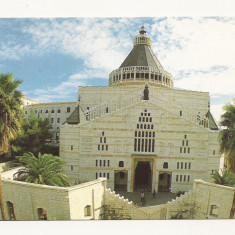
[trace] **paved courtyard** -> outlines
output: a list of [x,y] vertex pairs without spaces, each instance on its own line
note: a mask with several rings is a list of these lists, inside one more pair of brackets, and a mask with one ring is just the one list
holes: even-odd
[[[145,196],[146,204],[145,206],[150,206],[164,204],[171,200],[176,198],[176,194],[168,192],[160,192],[156,194],[156,198],[153,198],[152,193],[150,192],[144,192]],[[125,192],[117,191],[114,193],[121,195],[119,196],[124,196],[124,198],[130,200],[128,201],[132,201],[135,205],[140,206],[142,207],[142,203],[140,201],[140,196],[141,192]]]

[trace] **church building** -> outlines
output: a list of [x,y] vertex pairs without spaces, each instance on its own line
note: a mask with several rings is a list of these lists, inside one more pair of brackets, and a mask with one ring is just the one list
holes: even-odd
[[210,100],[209,93],[174,89],[174,83],[173,76],[165,70],[151,49],[151,39],[146,33],[143,25],[134,40],[133,49],[118,68],[109,74],[109,87],[79,87],[77,107],[60,127],[60,155],[66,163],[64,170],[73,184],[90,181],[102,177],[107,178],[107,186],[116,191],[145,191],[170,192],[187,191],[192,188],[194,179],[200,179],[211,182],[210,174],[215,170],[219,170],[220,160],[218,137],[219,129],[210,111]]

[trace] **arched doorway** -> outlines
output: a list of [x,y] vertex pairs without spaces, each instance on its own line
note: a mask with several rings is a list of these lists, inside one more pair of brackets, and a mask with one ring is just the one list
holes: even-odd
[[134,190],[137,191],[151,191],[152,189],[152,173],[151,169],[150,162],[144,161],[139,161],[136,167],[135,172],[135,179]]
[[115,191],[127,191],[127,185],[128,177],[128,173],[125,171],[118,171],[116,172],[115,173],[114,188]]
[[160,192],[170,192],[171,190],[171,173],[164,172],[166,173],[160,173],[159,175],[158,190]]

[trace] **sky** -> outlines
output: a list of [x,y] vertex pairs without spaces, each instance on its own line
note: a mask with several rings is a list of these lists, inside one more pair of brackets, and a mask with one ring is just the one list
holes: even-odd
[[154,52],[166,71],[170,72],[173,76],[175,89],[181,89],[197,91],[210,92],[212,113],[218,121],[221,114],[223,105],[232,101],[235,96],[235,18],[227,17],[192,17],[126,18],[93,18],[0,18],[0,73],[13,73],[15,78],[23,81],[19,88],[27,97],[42,102],[76,101],[78,86],[108,86],[109,74],[120,66],[133,47],[133,40],[141,25],[145,26],[147,33],[152,38],[152,48]]

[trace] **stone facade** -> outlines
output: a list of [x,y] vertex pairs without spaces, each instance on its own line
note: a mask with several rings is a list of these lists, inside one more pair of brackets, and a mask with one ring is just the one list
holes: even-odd
[[52,132],[53,133],[52,142],[54,144],[59,144],[60,132],[60,128],[61,124],[63,124],[71,114],[77,106],[77,102],[56,102],[54,103],[44,103],[32,104],[24,106],[25,116],[27,118],[29,117],[30,113],[30,112],[34,111],[38,116],[42,118],[49,119],[52,125],[51,133]]
[[219,170],[220,160],[218,137],[218,127],[210,111],[210,98],[208,92],[198,92],[173,89],[173,77],[165,71],[151,49],[150,38],[145,34],[145,30],[141,29],[140,34],[135,37],[133,49],[118,70],[113,71],[110,75],[109,87],[79,87],[78,96],[78,112],[79,118],[76,123],[74,117],[72,122],[67,122],[61,126],[60,135],[60,155],[67,163],[64,170],[71,180],[72,184],[93,180],[99,177],[106,177],[108,185],[112,190],[137,191],[153,191],[151,190],[177,192],[192,189],[194,179],[199,178],[211,182],[210,174],[215,170]]

